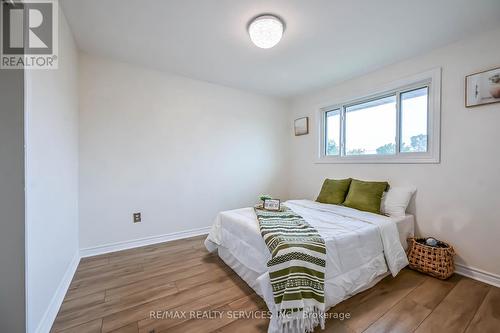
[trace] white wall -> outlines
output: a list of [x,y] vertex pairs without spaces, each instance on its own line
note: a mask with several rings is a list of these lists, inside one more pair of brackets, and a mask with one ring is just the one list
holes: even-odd
[[[391,184],[411,184],[417,186],[418,192],[412,209],[417,218],[417,231],[421,235],[438,237],[454,245],[458,253],[458,262],[496,274],[500,274],[500,253],[498,246],[500,231],[498,208],[500,204],[500,167],[499,144],[500,104],[468,109],[464,108],[464,79],[465,75],[500,65],[500,30],[495,30],[451,45],[346,82],[293,99],[290,123],[297,117],[310,116],[313,124],[311,135],[299,137],[290,136],[291,143],[290,198],[315,198],[325,177],[338,178],[351,177],[376,180],[389,180]],[[371,91],[379,86],[439,66],[443,69],[442,84],[441,163],[425,165],[405,164],[369,165],[351,164],[314,164],[317,151],[318,134],[315,117],[318,105],[344,101]]]
[[25,107],[26,119],[26,217],[28,332],[33,332],[37,329],[48,330],[44,325],[50,325],[58,305],[58,288],[64,281],[66,271],[70,269],[79,249],[78,238],[78,103],[77,76],[78,68],[77,51],[70,30],[61,11],[59,17],[59,70],[26,70],[26,103]]
[[[82,54],[80,60],[80,241],[81,248],[86,248],[210,226],[218,211],[251,205],[256,202],[258,194],[268,192],[282,198],[286,193],[284,170],[287,150],[287,113],[282,101],[226,87],[152,71],[126,64]],[[132,224],[132,212],[142,212],[142,223]]]

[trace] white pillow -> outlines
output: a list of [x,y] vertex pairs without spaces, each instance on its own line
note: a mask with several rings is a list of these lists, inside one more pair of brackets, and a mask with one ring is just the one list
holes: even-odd
[[388,216],[393,217],[404,217],[406,214],[406,209],[413,195],[416,192],[416,188],[412,187],[393,187],[391,186],[388,191],[383,194],[381,202],[381,213]]

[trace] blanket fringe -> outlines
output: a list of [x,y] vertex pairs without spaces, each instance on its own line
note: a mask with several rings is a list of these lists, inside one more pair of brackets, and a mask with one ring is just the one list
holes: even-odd
[[280,330],[279,333],[291,333],[295,332],[300,333],[312,333],[317,325],[321,326],[322,331],[325,327],[325,312],[316,307],[311,307],[313,308],[306,309],[287,315],[279,315],[277,319],[278,319],[278,326]]

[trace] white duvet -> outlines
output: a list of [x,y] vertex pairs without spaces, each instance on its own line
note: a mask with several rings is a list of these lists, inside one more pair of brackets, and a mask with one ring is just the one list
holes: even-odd
[[[307,200],[293,200],[283,203],[300,215],[319,232],[325,241],[327,252],[325,279],[325,308],[331,307],[345,299],[368,287],[389,270],[394,277],[408,263],[395,220],[384,216],[335,205],[323,204]],[[244,208],[219,213],[205,243],[209,251],[219,250],[219,255],[227,263],[265,300],[270,311],[274,313],[274,302],[266,264],[270,258],[270,253],[261,236],[257,219],[253,208]],[[276,332],[275,322],[271,320],[269,332]]]

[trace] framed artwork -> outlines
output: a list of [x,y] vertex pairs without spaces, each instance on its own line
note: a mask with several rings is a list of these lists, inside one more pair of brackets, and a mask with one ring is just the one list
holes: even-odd
[[308,128],[309,123],[308,121],[308,117],[303,117],[295,120],[294,123],[295,136],[299,136],[308,134],[309,133]]
[[471,107],[500,102],[500,67],[476,73],[466,76],[465,83],[465,107]]
[[263,208],[266,210],[273,211],[279,211],[281,207],[280,206],[280,200],[278,199],[265,199],[263,204]]

